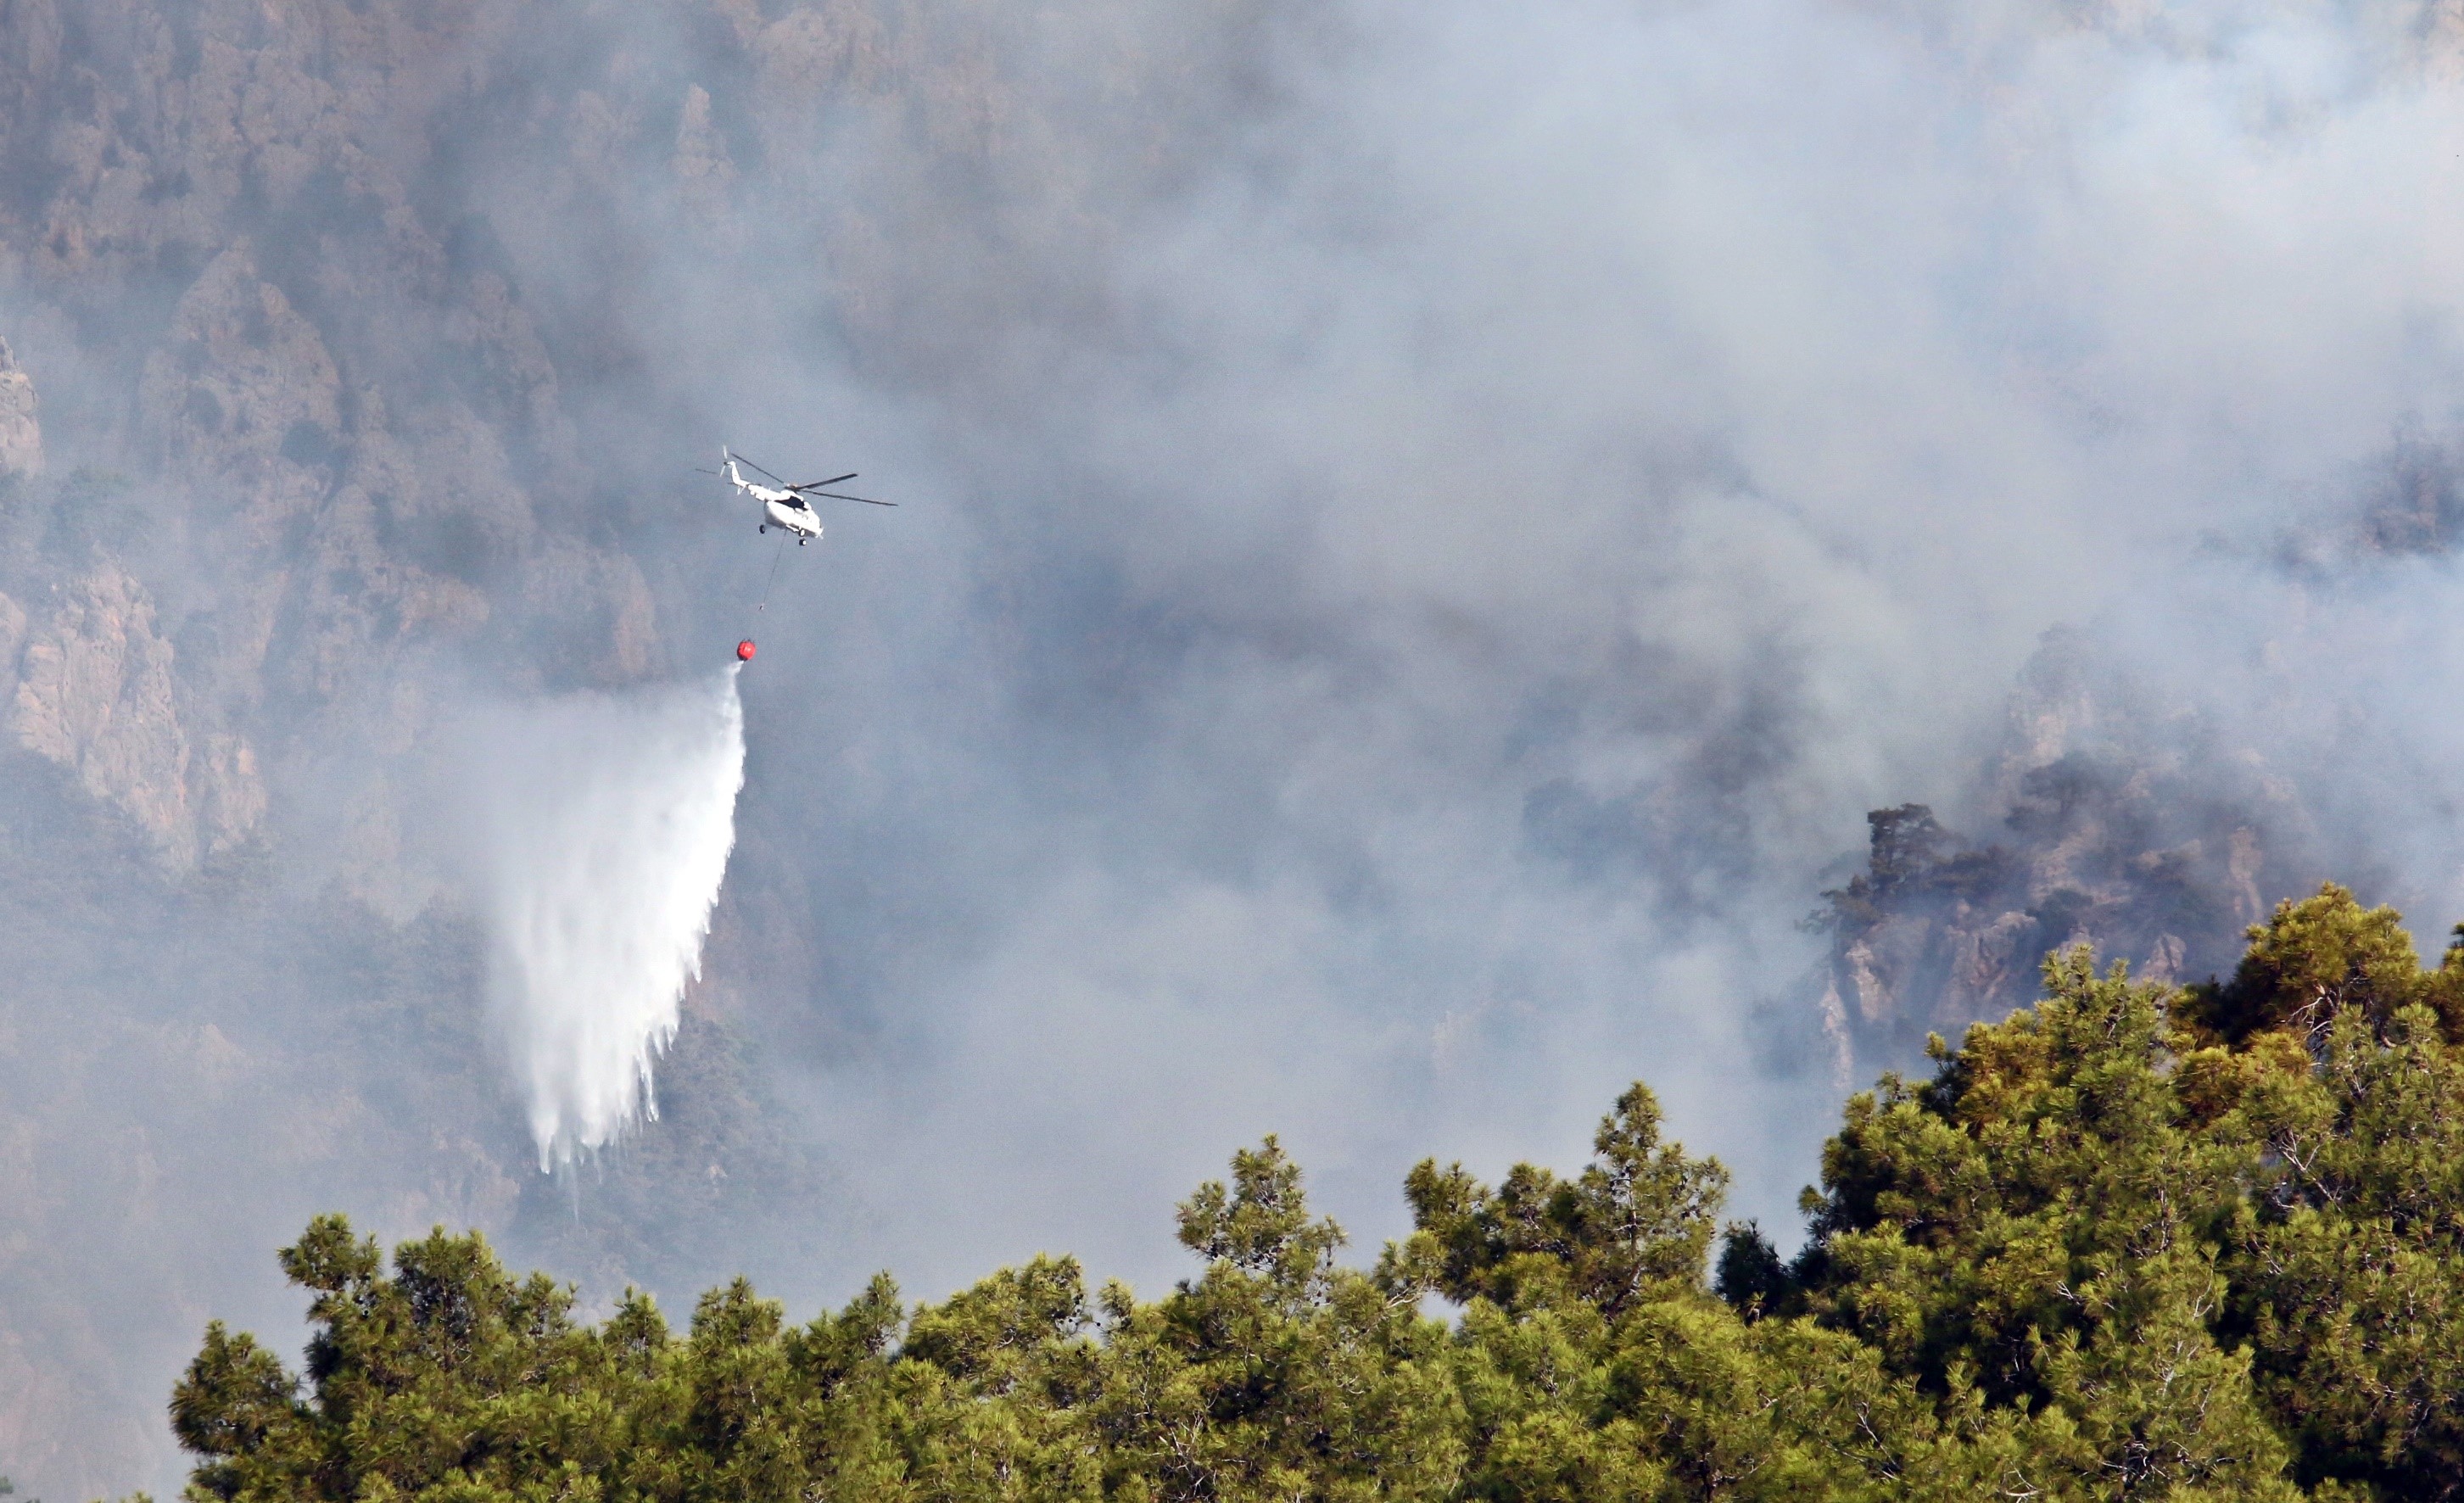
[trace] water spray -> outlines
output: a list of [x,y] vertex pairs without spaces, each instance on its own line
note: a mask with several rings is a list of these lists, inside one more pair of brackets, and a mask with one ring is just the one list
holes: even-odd
[[615,694],[585,694],[489,712],[473,723],[468,782],[479,814],[473,877],[490,926],[489,998],[495,1021],[519,1083],[544,1172],[606,1145],[636,1120],[656,1117],[652,1064],[675,1034],[684,988],[700,975],[701,950],[733,845],[735,803],[743,782],[743,725],[736,676],[753,651],[749,639],[716,676]]

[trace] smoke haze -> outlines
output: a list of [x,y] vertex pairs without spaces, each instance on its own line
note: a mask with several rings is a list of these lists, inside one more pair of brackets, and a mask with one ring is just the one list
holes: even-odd
[[[2464,912],[2454,785],[2464,223],[2464,35],[2440,7],[1850,3],[1174,6],[1106,0],[1032,12],[951,0],[253,5],[18,0],[0,28],[0,325],[39,413],[2,380],[0,420],[8,721],[0,1148],[0,1469],[46,1496],[171,1487],[161,1402],[209,1315],[289,1343],[297,1317],[270,1252],[323,1208],[387,1237],[471,1224],[601,1298],[631,1278],[677,1303],[740,1268],[803,1313],[886,1265],[925,1296],[1046,1248],[1151,1287],[1182,1271],[1168,1207],[1239,1144],[1279,1131],[1361,1244],[1403,1227],[1398,1179],[1419,1156],[1570,1163],[1625,1080],[1660,1090],[1676,1135],[1739,1171],[1734,1211],[1782,1231],[1838,1106],[1813,909],[1863,861],[1868,809],[1921,801],[1969,838],[2027,848],[2018,903],[2098,883],[2065,823],[2017,829],[2033,773],[2095,764],[2099,797],[2153,805],[2111,860],[2174,852],[2211,930],[2333,874],[2435,936]],[[727,856],[735,711],[711,687],[770,563],[750,516],[684,473],[723,441],[785,473],[855,471],[898,511],[851,507],[782,568],[743,693],[741,816]],[[438,861],[427,748],[472,725],[495,863]],[[674,809],[682,857],[630,881],[589,857],[603,800]],[[656,1121],[605,1146],[564,1196],[539,1190],[538,1157],[606,1142],[665,1028]],[[530,940],[574,919],[643,948],[620,985]],[[1852,1039],[1856,1077],[1906,1059],[1907,1036]]]

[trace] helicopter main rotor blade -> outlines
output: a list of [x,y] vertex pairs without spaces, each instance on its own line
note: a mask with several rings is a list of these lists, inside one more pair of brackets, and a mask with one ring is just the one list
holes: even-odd
[[740,453],[732,454],[732,458],[754,470],[783,487],[787,484],[777,475]]
[[834,498],[882,506],[895,507],[898,503],[842,494],[817,491],[809,494]]
[[857,473],[851,473],[819,481],[789,486],[788,489],[800,492],[812,491],[833,484],[842,483],[846,480],[857,477]]

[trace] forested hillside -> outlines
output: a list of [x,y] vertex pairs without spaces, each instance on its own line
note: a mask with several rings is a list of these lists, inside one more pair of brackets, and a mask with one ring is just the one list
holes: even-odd
[[1495,1185],[1425,1160],[1405,1181],[1416,1229],[1361,1268],[1304,1198],[1301,1170],[1270,1137],[1177,1207],[1179,1239],[1202,1267],[1155,1301],[1052,1255],[997,1272],[942,1303],[905,1308],[887,1274],[838,1312],[799,1326],[741,1280],[704,1294],[684,1330],[637,1294],[598,1326],[578,1322],[567,1287],[505,1271],[482,1238],[438,1232],[384,1256],[340,1217],[319,1218],[281,1261],[314,1303],[305,1372],[216,1323],[170,1404],[200,1497],[1043,1499],[1495,1498],[2452,1498],[2464,1486],[2464,950],[2425,971],[2394,915],[2333,887],[2275,911],[2227,983],[2177,990],[2073,949],[2048,959],[2041,1002],[1935,1050],[1935,1073],[1856,1094],[1825,1151],[1805,1249],[1784,1262],[1754,1227],[1718,1223],[1728,1173],[1664,1138],[1654,1094],[1638,1083],[1600,1120],[1593,1161],[1571,1176],[1519,1164]]

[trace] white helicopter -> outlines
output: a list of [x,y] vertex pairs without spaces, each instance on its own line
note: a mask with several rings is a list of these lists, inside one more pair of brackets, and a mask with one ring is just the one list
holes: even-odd
[[[722,468],[700,473],[721,475],[738,491],[761,503],[765,519],[757,529],[765,534],[773,525],[795,535],[800,546],[822,536],[823,527],[808,498],[818,497],[889,507],[898,504],[824,489],[856,477],[856,472],[816,482],[791,484],[722,445]],[[745,477],[741,471],[747,467],[774,483],[766,485]]]

